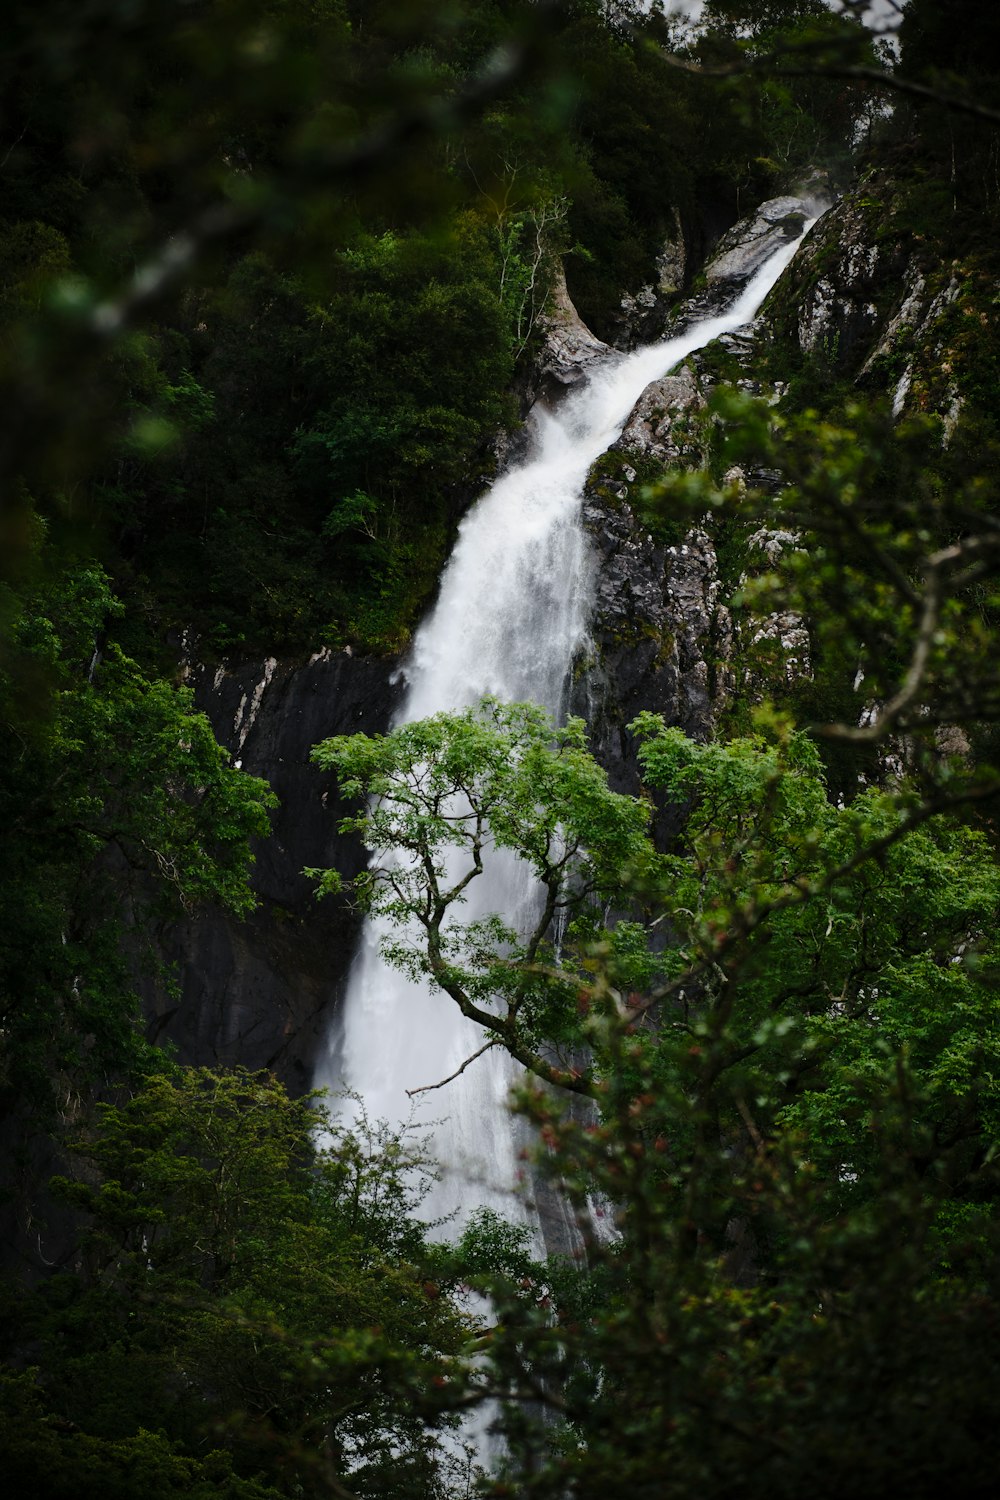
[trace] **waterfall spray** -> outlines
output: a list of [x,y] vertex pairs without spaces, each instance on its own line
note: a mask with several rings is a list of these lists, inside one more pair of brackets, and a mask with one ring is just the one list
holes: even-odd
[[[680,335],[625,356],[611,356],[553,412],[537,408],[531,413],[528,455],[505,473],[466,515],[442,579],[438,600],[418,631],[404,672],[407,690],[396,724],[475,704],[487,693],[505,701],[534,700],[558,717],[564,708],[570,667],[586,641],[592,597],[590,549],[580,518],[582,491],[590,465],[615,441],[642,390],[698,348],[750,321],[798,247],[795,240],[774,253],[725,312],[699,320]],[[540,1240],[536,1211],[516,1192],[518,1141],[506,1100],[518,1066],[499,1048],[491,1049],[441,1090],[420,1094],[415,1106],[408,1093],[447,1077],[482,1046],[482,1033],[448,998],[386,966],[379,949],[386,930],[370,919],[362,932],[338,1029],[316,1079],[317,1087],[351,1090],[363,1100],[369,1119],[426,1124],[442,1175],[425,1213],[449,1220],[448,1233],[459,1233],[470,1213],[484,1204],[529,1227]],[[463,920],[498,911],[515,926],[519,910],[528,916],[537,897],[525,866],[503,852],[493,852],[482,876],[471,885]]]

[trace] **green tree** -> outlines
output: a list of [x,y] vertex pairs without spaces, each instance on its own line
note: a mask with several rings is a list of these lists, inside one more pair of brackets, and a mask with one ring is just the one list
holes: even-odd
[[[550,989],[541,962],[551,955],[552,923],[586,904],[614,897],[629,866],[639,869],[652,860],[647,807],[608,789],[605,777],[585,747],[582,721],[574,720],[557,730],[545,712],[528,704],[506,705],[488,699],[479,710],[439,715],[379,737],[357,735],[326,740],[312,752],[317,765],[337,771],[345,796],[375,799],[362,815],[343,821],[341,830],[360,833],[376,859],[352,886],[364,909],[388,918],[400,933],[386,948],[390,961],[415,976],[425,975],[526,1066],[545,1077],[585,1091],[591,1084],[541,1056],[540,1043],[568,1035],[564,1022],[566,995]],[[513,851],[540,884],[541,898],[531,932],[519,935],[497,914],[467,925],[455,920],[468,886],[480,876],[492,849]],[[341,888],[337,873],[313,870],[322,894]]]
[[[328,740],[316,753],[369,808],[354,821],[376,858],[356,885],[364,902],[401,927],[384,945],[389,961],[430,979],[528,1068],[519,1104],[541,1131],[539,1170],[554,1174],[577,1208],[590,1266],[576,1286],[555,1268],[519,1266],[517,1245],[489,1251],[490,1225],[472,1243],[501,1312],[487,1347],[496,1392],[517,1392],[504,1417],[514,1465],[494,1491],[597,1496],[623,1481],[637,1494],[661,1494],[666,1463],[673,1493],[762,1493],[812,1483],[831,1495],[848,1481],[879,1494],[893,1471],[928,1496],[952,1468],[975,1488],[989,1471],[987,1364],[994,1346],[996,1074],[1000,1043],[993,978],[999,878],[988,840],[903,795],[871,788],[841,807],[830,801],[816,747],[776,719],[756,737],[701,747],[649,715],[635,723],[647,785],[686,813],[662,857],[646,841],[649,805],[611,795],[576,726],[555,731],[535,709],[488,704],[478,713],[440,716],[379,739]],[[495,918],[462,923],[461,900],[494,846],[515,850],[541,881],[539,927],[525,939]],[[558,908],[571,917],[558,955],[543,942]],[[944,1441],[967,1400],[976,1416],[962,1443]],[[532,1419],[531,1398],[555,1413],[563,1434]],[[983,1308],[982,1334],[963,1351],[962,1329]],[[618,1228],[611,1240],[593,1220],[595,1197]],[[594,1101],[589,1118],[565,1102],[582,1091]],[[623,919],[602,925],[609,896]],[[933,1392],[942,1426],[925,1418]]]
[[15,1492],[43,1494],[56,1500],[132,1500],[140,1492],[154,1500],[169,1500],[180,1492],[197,1500],[275,1500],[280,1492],[261,1481],[242,1479],[233,1472],[230,1456],[220,1448],[198,1457],[184,1455],[160,1433],[141,1430],[130,1438],[112,1441],[89,1435],[46,1404],[33,1370],[16,1374],[7,1370],[0,1372],[0,1435],[7,1481]]
[[[76,1272],[51,1279],[14,1312],[14,1349],[29,1341],[44,1373],[39,1386],[16,1380],[10,1389],[28,1429],[18,1431],[16,1410],[2,1440],[17,1464],[48,1466],[54,1431],[76,1434],[61,1446],[70,1472],[63,1485],[96,1485],[98,1474],[131,1463],[134,1475],[143,1444],[167,1474],[231,1483],[233,1496],[264,1494],[443,1496],[453,1462],[442,1442],[467,1381],[470,1321],[437,1275],[437,1263],[416,1217],[430,1170],[418,1145],[362,1122],[355,1132],[330,1125],[312,1098],[292,1100],[272,1077],[189,1069],[156,1075],[114,1104],[101,1105],[73,1143],[78,1169],[53,1185],[83,1215]],[[225,1453],[204,1459],[206,1440]]]

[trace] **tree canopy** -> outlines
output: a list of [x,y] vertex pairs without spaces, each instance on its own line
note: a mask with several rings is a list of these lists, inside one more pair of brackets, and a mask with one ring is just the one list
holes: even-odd
[[[985,834],[940,815],[914,822],[897,792],[870,787],[845,806],[831,803],[816,746],[780,722],[754,737],[701,746],[649,714],[635,722],[648,789],[685,809],[679,832],[661,855],[646,838],[650,804],[611,794],[573,724],[558,731],[535,708],[487,703],[477,712],[439,716],[370,742],[363,735],[325,742],[316,753],[368,807],[354,820],[376,860],[356,886],[363,901],[402,927],[383,947],[388,960],[440,988],[529,1070],[518,1103],[542,1135],[538,1169],[553,1175],[576,1206],[588,1268],[569,1279],[557,1267],[488,1267],[484,1280],[501,1311],[487,1353],[495,1390],[504,1394],[511,1483],[539,1495],[599,1496],[623,1480],[637,1494],[661,1494],[666,1465],[676,1495],[713,1488],[751,1496],[810,1484],[829,1495],[849,1484],[874,1494],[890,1481],[927,1496],[948,1479],[977,1491],[991,1468],[986,1366],[995,1347],[996,1146],[999,1043],[995,933],[1000,877]],[[497,920],[462,922],[463,897],[495,849],[514,849],[540,880],[538,929],[525,940]],[[557,903],[571,918],[558,950],[541,945]],[[529,1417],[528,1399],[546,1409],[563,1435]],[[583,1091],[594,1103],[583,1117],[562,1101]],[[594,1216],[595,1195],[617,1230],[611,1237]],[[967,1343],[962,1329],[982,1315],[981,1336]],[[606,926],[609,894],[619,918]]]

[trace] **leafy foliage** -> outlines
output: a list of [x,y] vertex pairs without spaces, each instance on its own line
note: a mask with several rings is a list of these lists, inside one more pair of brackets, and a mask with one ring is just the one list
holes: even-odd
[[[814,110],[805,85],[793,108],[802,140],[781,157],[769,119],[756,117],[757,83],[727,93],[664,67],[654,46],[660,22],[584,0],[563,6],[460,0],[440,15],[414,0],[401,7],[247,0],[179,19],[172,4],[144,0],[124,19],[104,0],[85,10],[52,0],[13,20],[4,126],[6,201],[0,230],[3,336],[0,376],[11,419],[2,473],[27,485],[20,517],[5,523],[5,551],[20,552],[31,514],[44,516],[56,547],[83,534],[131,607],[129,653],[146,661],[164,624],[199,629],[213,651],[349,640],[380,651],[397,650],[434,586],[458,512],[490,471],[489,440],[517,414],[505,392],[532,349],[557,256],[567,252],[571,289],[599,333],[611,330],[622,290],[656,280],[656,257],[680,220],[697,254],[705,220],[722,223],[840,136],[843,121]],[[527,47],[531,59],[502,94],[470,110],[508,44]],[[180,299],[169,295],[182,266],[189,281]],[[354,496],[368,497],[361,522],[349,512]],[[148,302],[153,323],[131,329]]]
[[[586,902],[612,898],[626,868],[646,865],[652,857],[645,807],[608,790],[605,778],[586,749],[580,720],[556,730],[545,711],[528,704],[505,705],[487,699],[479,710],[440,715],[375,738],[359,735],[326,740],[312,752],[322,768],[337,770],[345,795],[372,799],[368,812],[342,822],[342,831],[359,832],[377,860],[353,885],[365,909],[387,917],[401,934],[388,948],[390,959],[413,976],[426,975],[525,1064],[561,1084],[574,1083],[571,1072],[545,1062],[538,1052],[539,1040],[561,1037],[560,1009],[535,966],[550,950],[551,927]],[[453,911],[495,850],[514,854],[541,885],[542,898],[524,937],[498,915],[464,924],[455,923]],[[339,877],[314,870],[322,894],[339,887]]]
[[[758,737],[702,746],[648,714],[635,722],[647,785],[686,810],[673,844],[658,858],[644,839],[649,808],[608,793],[574,726],[558,732],[533,709],[486,704],[479,715],[440,716],[371,742],[360,736],[325,743],[317,755],[341,773],[345,792],[371,800],[357,827],[377,856],[360,885],[365,900],[405,928],[385,949],[389,961],[425,975],[528,1067],[518,1103],[542,1134],[537,1169],[558,1179],[576,1207],[588,1268],[582,1281],[525,1260],[525,1245],[482,1218],[465,1247],[500,1311],[487,1351],[495,1391],[517,1394],[502,1418],[513,1458],[490,1492],[599,1496],[624,1476],[636,1494],[661,1493],[664,1462],[677,1495],[714,1487],[750,1496],[810,1482],[833,1495],[853,1476],[874,1494],[894,1475],[928,1496],[953,1471],[975,1489],[990,1468],[987,1365],[995,1350],[997,1030],[995,926],[1000,878],[986,837],[875,787],[839,807],[829,800],[816,747],[778,721]],[[491,921],[460,922],[458,910],[482,863],[512,848],[575,918],[558,954],[529,942]],[[939,1439],[968,1401],[976,1416],[960,1448]],[[631,917],[604,931],[599,913],[610,892]],[[594,1201],[614,1215],[617,1237],[601,1231]],[[558,1067],[543,1042],[590,1065]],[[551,1412],[558,1430],[532,1418],[529,1399]],[[962,1331],[972,1315],[984,1321],[968,1347]],[[589,1114],[565,1103],[580,1092],[594,1101]]]
[[[65,1464],[53,1493],[95,1493],[102,1482],[124,1495],[146,1464],[154,1495],[183,1483],[236,1497],[349,1492],[370,1497],[442,1495],[449,1463],[439,1435],[449,1425],[449,1385],[463,1385],[468,1324],[454,1297],[441,1293],[419,1223],[408,1216],[419,1203],[425,1164],[418,1146],[361,1124],[357,1132],[333,1128],[317,1150],[314,1131],[323,1119],[310,1099],[294,1100],[269,1076],[190,1070],[158,1075],[115,1105],[103,1105],[75,1143],[82,1168],[54,1186],[85,1215],[77,1276],[57,1276],[22,1304],[15,1313],[15,1338],[30,1339],[45,1370],[44,1397],[27,1377],[12,1377],[3,1452],[17,1472],[42,1474]],[[207,1437],[223,1451],[204,1457]]]

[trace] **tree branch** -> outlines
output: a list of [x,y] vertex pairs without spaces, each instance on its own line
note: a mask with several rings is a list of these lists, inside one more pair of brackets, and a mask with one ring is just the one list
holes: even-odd
[[412,1098],[417,1095],[444,1087],[465,1072],[470,1065],[488,1051],[501,1044],[497,1039],[491,1038],[481,1047],[464,1061],[456,1070],[446,1077],[435,1083],[406,1090],[407,1096]]

